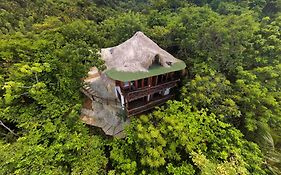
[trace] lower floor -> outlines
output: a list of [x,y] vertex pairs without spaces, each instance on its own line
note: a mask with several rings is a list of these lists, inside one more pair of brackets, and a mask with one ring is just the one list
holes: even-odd
[[155,107],[163,104],[174,97],[174,93],[172,92],[170,92],[170,88],[169,90],[165,90],[155,93],[149,95],[135,100],[130,102],[126,105],[126,110],[128,114],[128,116],[137,115],[149,110]]

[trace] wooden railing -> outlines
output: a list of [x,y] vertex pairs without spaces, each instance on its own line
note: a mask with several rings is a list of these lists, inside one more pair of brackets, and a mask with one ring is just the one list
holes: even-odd
[[131,110],[127,110],[128,117],[129,116],[140,114],[155,107],[163,104],[170,99],[172,99],[174,96],[174,94],[170,94],[172,95],[163,96],[165,97],[155,100],[151,101],[144,105],[130,109]]
[[147,87],[143,89],[135,90],[127,92],[123,92],[124,96],[128,103],[135,100],[149,95],[152,94],[159,92],[168,88],[172,88],[176,86],[179,80],[174,80],[172,81],[158,85],[150,87]]

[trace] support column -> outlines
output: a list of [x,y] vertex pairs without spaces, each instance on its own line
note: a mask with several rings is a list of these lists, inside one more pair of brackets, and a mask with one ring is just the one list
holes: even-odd
[[123,111],[125,108],[125,100],[123,95],[121,93],[121,104]]
[[131,81],[128,81],[129,85],[129,90],[131,90]]
[[138,89],[138,80],[135,80],[135,88]]
[[158,75],[156,76],[155,85],[158,85]]

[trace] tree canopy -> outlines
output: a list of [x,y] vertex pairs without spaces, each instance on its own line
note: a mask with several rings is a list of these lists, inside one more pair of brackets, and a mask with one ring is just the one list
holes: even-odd
[[[0,5],[0,154],[0,174],[169,174],[280,174],[281,170],[281,32],[281,0],[238,0],[234,1],[200,0],[100,0],[96,1],[82,0],[1,0]],[[83,97],[80,91],[82,79],[93,65],[104,70],[104,65],[98,53],[100,48],[114,46],[128,39],[137,31],[141,31],[154,40],[161,47],[186,63],[188,74],[180,81],[181,86],[176,99],[148,114],[133,118],[126,132],[126,137],[122,139],[111,138],[103,135],[97,128],[87,126],[80,121],[79,117]]]

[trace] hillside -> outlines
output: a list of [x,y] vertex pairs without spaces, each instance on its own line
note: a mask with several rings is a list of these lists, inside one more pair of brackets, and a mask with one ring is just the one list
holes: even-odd
[[[281,2],[265,0],[216,1],[170,0],[96,0],[1,0],[0,5],[0,134],[0,174],[18,174],[22,175],[39,174],[193,174],[234,174],[281,174]],[[188,73],[180,82],[181,86],[176,98],[151,113],[137,117],[133,117],[130,126],[126,129],[126,138],[120,139],[105,136],[99,129],[85,125],[79,118],[84,97],[80,91],[82,85],[81,78],[85,76],[91,67],[95,66],[103,71],[104,63],[97,52],[102,48],[113,47],[132,37],[137,31],[141,31],[169,53],[185,62]]]

